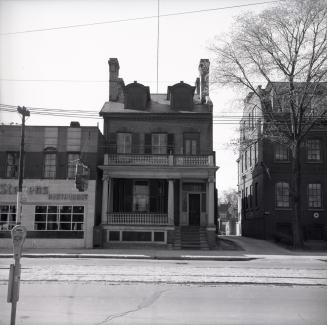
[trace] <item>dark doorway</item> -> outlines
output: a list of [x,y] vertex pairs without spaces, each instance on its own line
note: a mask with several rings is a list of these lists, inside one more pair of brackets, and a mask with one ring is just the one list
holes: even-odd
[[199,226],[200,224],[200,194],[189,194],[189,225],[194,225]]

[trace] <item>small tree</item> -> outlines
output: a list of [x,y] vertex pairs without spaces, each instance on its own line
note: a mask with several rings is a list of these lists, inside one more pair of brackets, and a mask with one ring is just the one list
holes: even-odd
[[[290,193],[294,209],[292,222],[293,234],[293,244],[295,248],[301,247],[303,243],[301,227],[301,170],[300,153],[306,136],[311,129],[321,123],[327,112],[326,98],[327,90],[326,80],[327,76],[327,2],[323,0],[281,0],[275,5],[257,14],[249,13],[237,18],[233,30],[228,36],[228,40],[221,41],[216,40],[211,48],[215,56],[213,61],[212,80],[216,84],[243,86],[259,98],[260,108],[266,124],[264,136],[269,136],[271,140],[287,144],[291,152],[292,170],[293,177],[290,188]],[[267,82],[272,93],[276,95],[280,105],[284,104],[287,109],[283,114],[276,114],[272,107],[266,92],[257,85],[263,81]]]

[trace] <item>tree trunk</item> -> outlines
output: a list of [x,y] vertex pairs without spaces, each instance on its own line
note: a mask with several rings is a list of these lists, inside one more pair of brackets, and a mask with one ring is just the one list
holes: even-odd
[[293,243],[293,248],[298,249],[303,247],[302,224],[302,211],[301,188],[301,171],[300,142],[295,142],[294,149],[292,153],[292,173],[293,177],[292,182],[292,194],[294,209],[293,217],[292,221]]

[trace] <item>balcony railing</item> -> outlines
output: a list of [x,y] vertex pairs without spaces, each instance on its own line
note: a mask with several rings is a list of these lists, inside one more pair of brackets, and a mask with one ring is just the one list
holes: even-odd
[[105,160],[105,165],[122,165],[145,166],[193,166],[197,167],[200,166],[207,167],[215,165],[214,160],[214,155],[191,156],[181,155],[155,155],[123,154],[107,154]]
[[107,223],[110,224],[118,224],[139,225],[168,225],[169,223],[168,218],[168,214],[156,213],[110,213],[108,214],[107,215]]

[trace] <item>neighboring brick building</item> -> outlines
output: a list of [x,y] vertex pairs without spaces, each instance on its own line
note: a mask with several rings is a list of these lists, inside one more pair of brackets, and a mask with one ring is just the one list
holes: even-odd
[[[249,143],[242,148],[238,161],[239,179],[238,185],[240,198],[239,203],[239,210],[242,220],[242,235],[246,236],[267,239],[292,237],[292,221],[293,209],[290,197],[290,183],[292,178],[290,152],[287,147],[262,137],[263,129],[266,124],[266,119],[262,116],[260,100],[251,92],[244,101],[244,111],[241,123],[241,142]],[[327,215],[326,211],[327,193],[327,130],[326,125],[322,123],[322,125],[311,130],[306,137],[301,154],[302,188],[301,192],[302,202],[302,228],[304,240],[317,239],[327,239]],[[288,110],[284,106],[285,100],[277,98],[270,85],[260,91],[264,92],[273,113],[282,115]],[[285,87],[284,83],[277,83],[274,87]],[[326,91],[322,96],[326,96]]]
[[[25,141],[24,176],[22,206],[22,225],[26,227],[28,231],[25,247],[47,247],[52,248],[93,247],[93,229],[96,217],[101,215],[101,195],[96,195],[97,184],[96,180],[100,172],[96,167],[103,164],[103,155],[102,151],[104,144],[102,135],[97,127],[80,127],[79,123],[73,122],[70,127],[60,126],[26,126]],[[9,230],[15,225],[16,212],[16,196],[18,185],[18,172],[21,131],[21,126],[11,125],[0,125],[0,247],[12,247]],[[90,177],[87,191],[79,192],[75,187],[75,166],[77,158],[90,168]]]
[[104,165],[100,167],[103,171],[103,185],[102,216],[103,242],[105,246],[135,242],[159,244],[169,244],[175,247],[206,247],[215,245],[215,214],[214,201],[216,167],[212,136],[212,104],[209,98],[208,84],[209,60],[201,60],[199,68],[200,74],[195,87],[182,82],[169,87],[166,94],[150,94],[150,88],[136,82],[125,86],[123,81],[119,76],[119,64],[117,59],[109,59],[110,77],[110,100],[104,104],[100,114],[104,119],[104,134],[108,147],[104,160]]

